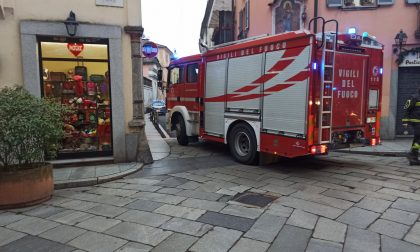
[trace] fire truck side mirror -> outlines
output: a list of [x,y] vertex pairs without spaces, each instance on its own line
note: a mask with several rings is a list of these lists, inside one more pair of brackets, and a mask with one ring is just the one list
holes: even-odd
[[159,69],[157,72],[157,78],[158,82],[162,82],[162,80],[163,70]]

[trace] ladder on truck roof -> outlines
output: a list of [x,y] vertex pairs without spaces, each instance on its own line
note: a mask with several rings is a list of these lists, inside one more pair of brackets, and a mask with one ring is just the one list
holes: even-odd
[[[338,29],[338,20],[330,20],[326,21],[321,17],[312,19],[309,24],[309,30],[313,20],[320,19],[323,21],[322,26],[322,33],[321,44],[317,48],[322,50],[322,54],[320,70],[321,76],[320,85],[319,119],[318,117],[319,127],[318,141],[321,144],[331,143],[332,137],[332,121],[333,99],[333,94],[335,66],[335,57],[337,45]],[[336,26],[335,32],[325,32],[325,25],[330,22],[334,22]]]

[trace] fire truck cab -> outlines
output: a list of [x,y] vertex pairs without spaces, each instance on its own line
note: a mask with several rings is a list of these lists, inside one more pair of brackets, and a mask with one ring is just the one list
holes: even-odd
[[325,22],[321,34],[314,34],[307,30],[302,30],[232,42],[209,49],[203,54],[191,56],[172,61],[169,67],[167,98],[167,126],[172,130],[176,130],[179,144],[184,145],[199,138],[228,144],[233,157],[241,163],[250,164],[255,162],[259,152],[286,157],[326,154],[332,143],[360,142],[375,144],[379,143],[379,126],[381,106],[383,46],[370,35],[340,34],[336,31],[324,32]]

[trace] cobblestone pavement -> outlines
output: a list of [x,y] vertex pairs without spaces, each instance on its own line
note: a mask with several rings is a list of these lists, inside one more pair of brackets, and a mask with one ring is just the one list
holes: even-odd
[[280,251],[382,251],[387,252],[410,251],[420,251],[420,167],[407,167],[405,158],[332,153],[324,157],[283,160],[278,164],[262,167],[240,165],[232,161],[224,145],[201,143],[182,148],[169,139],[172,151],[169,157],[146,167],[143,171],[120,180],[91,187],[56,190],[52,199],[41,205],[24,209],[0,211],[0,251],[233,251],[237,252]]

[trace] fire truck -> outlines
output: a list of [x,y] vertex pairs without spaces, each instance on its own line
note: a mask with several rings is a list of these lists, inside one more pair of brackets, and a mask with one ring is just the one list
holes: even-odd
[[[176,131],[178,143],[182,145],[201,139],[228,144],[232,156],[239,162],[246,164],[253,164],[261,153],[277,156],[292,157],[327,154],[332,144],[355,142],[377,145],[380,141],[380,126],[383,60],[383,46],[371,35],[345,34],[338,33],[338,22],[334,20],[326,21],[322,19],[322,32],[315,34],[307,30],[292,31],[280,34],[236,41],[214,47],[201,54],[182,58],[172,61],[169,67],[167,99],[167,128]],[[325,25],[329,22],[336,23],[336,29],[331,32],[325,31]]]

